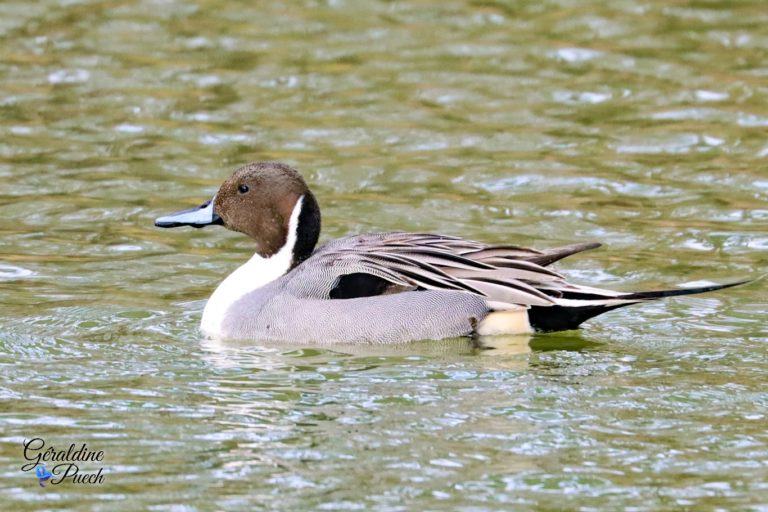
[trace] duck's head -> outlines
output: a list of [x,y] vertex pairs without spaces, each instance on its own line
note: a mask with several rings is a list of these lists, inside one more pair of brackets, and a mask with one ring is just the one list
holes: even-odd
[[210,225],[222,225],[228,229],[246,234],[256,242],[256,252],[266,259],[284,249],[292,252],[294,266],[309,256],[318,240],[320,229],[320,211],[316,200],[299,173],[288,165],[274,162],[255,162],[239,168],[225,181],[212,199],[195,208],[181,211],[156,219],[155,225],[164,228],[187,226],[198,228]]

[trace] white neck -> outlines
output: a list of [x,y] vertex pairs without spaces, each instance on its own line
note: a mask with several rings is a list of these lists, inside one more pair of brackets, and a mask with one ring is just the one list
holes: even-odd
[[219,285],[209,299],[204,310],[201,322],[201,330],[205,333],[212,336],[221,336],[222,325],[230,307],[245,295],[258,289],[287,273],[291,266],[293,258],[293,251],[297,236],[298,221],[304,196],[301,196],[297,201],[290,218],[286,242],[278,252],[269,257],[265,258],[256,253],[248,261],[233,272]]

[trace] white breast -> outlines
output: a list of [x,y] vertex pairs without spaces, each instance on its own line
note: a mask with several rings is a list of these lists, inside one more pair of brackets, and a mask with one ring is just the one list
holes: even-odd
[[209,299],[204,310],[201,322],[201,329],[206,335],[216,337],[222,336],[222,325],[231,306],[245,295],[258,289],[288,272],[291,266],[298,224],[298,220],[303,200],[303,196],[298,199],[290,217],[287,241],[280,250],[270,257],[266,258],[256,254],[250,259],[227,277],[217,288]]

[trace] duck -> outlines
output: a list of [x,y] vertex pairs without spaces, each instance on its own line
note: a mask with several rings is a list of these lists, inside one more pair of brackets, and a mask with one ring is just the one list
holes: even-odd
[[356,234],[330,241],[316,248],[322,227],[318,201],[297,169],[280,162],[255,162],[240,167],[224,181],[216,194],[202,205],[157,218],[154,225],[161,228],[221,226],[252,238],[256,248],[252,257],[223,280],[206,303],[199,326],[204,336],[219,339],[318,344],[341,343],[388,344],[469,336],[513,335],[578,329],[585,321],[610,310],[667,297],[709,292],[742,284],[748,281],[687,288],[634,292],[621,292],[572,283],[550,265],[566,257],[600,247],[600,243],[586,242],[540,250],[516,245],[495,245],[443,234],[398,232]]

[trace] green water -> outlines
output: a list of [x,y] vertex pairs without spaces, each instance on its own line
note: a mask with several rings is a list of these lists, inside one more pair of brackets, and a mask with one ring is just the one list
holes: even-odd
[[[768,510],[768,336],[764,281],[726,291],[619,310],[589,322],[582,331],[498,341],[494,350],[478,350],[462,339],[384,349],[212,344],[196,330],[205,300],[219,281],[250,255],[249,240],[220,229],[164,231],[152,227],[154,217],[204,201],[236,166],[259,158],[285,161],[302,169],[324,209],[324,239],[374,230],[436,231],[492,242],[544,246],[598,240],[607,246],[558,265],[575,282],[630,290],[757,277],[768,269],[768,15],[764,2],[685,1],[385,2],[64,1],[0,2],[0,510],[206,511],[213,510]],[[104,468],[104,483],[39,487],[33,472],[23,473],[23,440],[38,437],[60,450],[75,442],[105,452],[102,464],[81,463],[87,473]]]

